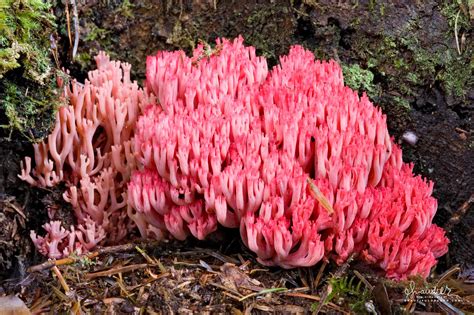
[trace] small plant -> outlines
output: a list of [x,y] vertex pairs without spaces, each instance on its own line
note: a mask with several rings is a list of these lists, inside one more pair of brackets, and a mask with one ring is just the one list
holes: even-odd
[[86,255],[78,255],[77,252],[74,252],[68,257],[73,259],[76,261],[76,265],[80,267],[81,268],[87,268],[91,266],[93,266],[97,264],[97,262],[93,260]]
[[[348,304],[352,311],[353,311],[357,314],[363,314],[368,313],[366,307],[366,303],[368,303],[372,295],[371,291],[367,288],[365,284],[355,276],[345,276],[341,277],[334,277],[330,279],[328,288],[330,292],[322,303],[326,304],[330,302],[336,302],[340,301],[345,304]],[[319,303],[314,303],[312,306],[312,311],[315,311],[318,307]]]

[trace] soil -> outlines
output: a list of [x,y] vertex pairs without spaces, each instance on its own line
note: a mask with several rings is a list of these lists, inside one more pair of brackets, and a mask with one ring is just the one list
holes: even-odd
[[[266,56],[275,65],[278,56],[286,53],[291,45],[300,44],[313,51],[318,58],[332,58],[346,65],[356,65],[371,72],[374,78],[367,83],[372,90],[370,98],[386,112],[391,133],[402,146],[405,160],[415,163],[415,172],[435,182],[434,194],[440,206],[434,222],[445,227],[457,210],[474,192],[474,138],[473,29],[466,2],[456,8],[448,1],[406,1],[402,0],[384,1],[359,0],[321,1],[216,1],[189,0],[145,1],[78,1],[80,36],[78,55],[72,61],[66,27],[65,6],[59,2],[54,7],[62,47],[61,56],[62,65],[70,69],[73,76],[82,79],[91,65],[92,57],[100,50],[106,50],[115,58],[131,63],[134,77],[140,81],[144,80],[146,56],[161,50],[183,49],[189,52],[199,39],[211,43],[218,37],[235,37],[242,33],[247,43],[256,47],[258,53]],[[19,161],[32,151],[30,145],[19,137],[9,141],[3,133],[0,142],[0,217],[0,279],[22,276],[25,272],[25,267],[39,262],[42,258],[36,254],[29,240],[29,230],[37,230],[46,220],[47,207],[63,207],[57,192],[32,188],[18,180]],[[440,266],[443,270],[459,262],[464,268],[474,267],[474,211],[468,209],[450,231],[450,252],[441,261]],[[408,131],[414,132],[418,140],[415,144],[404,142],[402,135]],[[456,33],[453,23],[459,11]],[[456,35],[461,44],[458,51],[456,44]]]

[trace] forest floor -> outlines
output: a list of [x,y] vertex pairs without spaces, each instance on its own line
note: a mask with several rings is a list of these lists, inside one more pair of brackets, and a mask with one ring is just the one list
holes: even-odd
[[321,263],[315,267],[290,270],[265,267],[255,261],[254,256],[240,244],[238,235],[230,236],[226,241],[222,233],[221,239],[205,242],[135,243],[101,248],[85,256],[49,261],[30,267],[22,277],[4,282],[0,293],[18,296],[26,305],[0,299],[0,303],[14,305],[16,310],[27,307],[34,314],[48,313],[99,314],[237,314],[272,313],[383,314],[469,314],[474,312],[474,272],[454,266],[442,274],[431,277],[427,280],[416,278],[401,282],[390,281],[350,260],[344,265],[337,267],[331,264]]

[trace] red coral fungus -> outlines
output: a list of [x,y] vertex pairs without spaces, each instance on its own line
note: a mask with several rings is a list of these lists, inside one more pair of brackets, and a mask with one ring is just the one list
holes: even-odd
[[[447,238],[437,229],[432,244],[424,241],[433,230],[431,223],[437,203],[431,196],[432,185],[413,175],[411,169],[402,162],[401,152],[389,137],[385,115],[366,98],[344,86],[341,68],[336,63],[315,61],[311,53],[298,46],[292,48],[288,56],[281,57],[281,64],[268,73],[265,60],[255,56],[254,47],[244,47],[240,38],[233,41],[217,41],[216,53],[201,57],[204,47],[199,47],[190,59],[181,52],[161,52],[147,59],[147,86],[154,91],[161,106],[149,107],[138,121],[134,144],[139,161],[148,170],[135,173],[129,188],[137,192],[137,197],[129,196],[129,203],[137,210],[133,214],[144,235],[149,235],[148,230],[158,228],[160,238],[169,231],[175,237],[183,239],[191,227],[178,210],[173,213],[174,206],[189,207],[200,201],[205,203],[200,212],[206,227],[201,229],[200,238],[214,230],[214,220],[227,227],[239,227],[244,243],[257,254],[262,263],[286,268],[313,265],[325,257],[341,263],[354,253],[362,253],[359,258],[379,266],[392,278],[402,278],[415,273],[426,275],[438,256],[446,252]],[[146,189],[139,179],[150,173],[160,184]],[[167,210],[150,206],[149,196],[162,196]],[[313,198],[307,184],[307,177],[315,178],[313,188],[320,198]],[[394,231],[380,235],[378,231],[389,227]],[[151,212],[159,224],[154,224],[147,217]],[[393,267],[402,259],[404,267]],[[394,253],[393,246],[403,248]],[[425,254],[432,258],[418,259]]]

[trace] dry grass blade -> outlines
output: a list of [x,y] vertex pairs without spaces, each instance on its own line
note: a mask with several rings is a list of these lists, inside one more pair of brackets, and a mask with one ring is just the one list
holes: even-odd
[[264,289],[260,291],[249,294],[239,299],[239,302],[241,302],[249,298],[265,294],[269,293],[273,293],[284,292],[288,290],[287,288],[272,288],[268,289]]
[[64,303],[68,303],[69,301],[69,297],[67,296],[57,288],[54,286],[52,286],[50,287],[53,292],[56,296],[57,297]]
[[209,285],[219,288],[225,291],[231,292],[231,293],[239,298],[236,299],[240,300],[243,296],[241,293],[231,288],[229,288],[225,286],[218,284],[219,283],[210,282]]
[[[302,293],[292,292],[288,292],[284,294],[287,296],[312,300],[318,302],[322,301],[321,300],[321,298],[317,296]],[[346,314],[350,314],[343,309],[337,305],[331,302],[330,302],[325,305],[339,312]]]
[[69,42],[69,46],[72,47],[72,38],[71,34],[70,19],[70,15],[68,1],[65,2],[66,6],[65,10],[66,14],[67,30]]
[[135,249],[146,259],[149,264],[156,264],[156,260],[152,259],[145,251],[138,246],[135,246]]
[[[99,256],[95,264],[77,263],[89,256],[72,257],[68,259],[48,262],[51,273],[37,273],[28,275],[31,280],[23,283],[24,290],[21,297],[33,304],[26,304],[37,313],[73,313],[80,314],[118,312],[129,310],[138,314],[167,314],[180,311],[203,314],[245,314],[270,312],[281,313],[303,313],[318,307],[321,312],[349,314],[350,299],[336,303],[327,297],[328,284],[321,285],[326,278],[324,274],[332,273],[335,278],[345,277],[353,256],[344,266],[338,267],[323,263],[315,269],[303,268],[299,275],[297,270],[283,272],[272,269],[264,269],[249,256],[239,256],[239,248],[229,256],[210,250],[197,250],[193,247],[180,247],[180,250],[167,250],[166,245],[161,244],[159,256],[154,256],[145,243],[132,243],[124,245],[101,248],[90,254]],[[432,311],[450,312],[454,314],[457,309],[468,313],[471,307],[469,294],[474,294],[465,290],[463,279],[454,279],[458,270],[456,265],[439,279],[439,283],[453,289],[450,295],[456,294],[457,300],[440,296],[447,301],[439,300],[425,306],[415,302],[407,306],[407,310]],[[406,301],[398,300],[401,286],[393,287],[387,286],[384,296],[384,304],[373,295],[376,311],[380,314],[391,314],[387,311],[391,306],[402,308],[406,305]],[[367,283],[378,283],[377,279],[365,273],[354,272],[364,287],[371,288]],[[57,267],[60,264],[66,264],[76,262],[74,266]],[[316,289],[322,291],[320,296],[312,294]],[[302,278],[309,286],[303,286]],[[127,255],[118,254],[127,250]],[[373,292],[382,290],[374,287]],[[332,283],[330,275],[328,283]],[[237,264],[229,263],[236,260]],[[44,268],[44,263],[39,269]]]
[[32,314],[40,314],[45,313],[45,309],[49,307],[52,303],[51,299],[51,294],[43,296],[41,296],[34,300],[33,304],[30,306],[30,310]]
[[121,295],[126,297],[135,303],[134,299],[133,298],[133,294],[131,293],[129,293],[129,291],[123,281],[122,275],[120,272],[117,277],[114,277],[115,280],[120,289],[121,293]]
[[454,30],[455,36],[456,47],[459,55],[462,55],[461,49],[460,48],[458,32],[458,21],[461,10],[459,10],[456,15],[455,20]]
[[439,286],[447,280],[453,275],[456,273],[460,272],[461,270],[459,266],[460,265],[457,265],[453,266],[441,275],[439,280],[437,282],[436,286]]
[[72,7],[73,11],[74,32],[74,43],[72,53],[72,59],[74,60],[76,55],[79,43],[80,31],[79,20],[77,7],[76,2],[76,0],[70,0],[70,3]]
[[85,279],[90,280],[100,277],[103,277],[110,276],[115,274],[124,273],[132,271],[139,269],[143,269],[149,266],[149,264],[145,263],[143,264],[137,264],[115,268],[103,271],[101,271],[93,273],[89,273],[85,275]]
[[319,270],[315,280],[314,281],[314,288],[312,289],[316,289],[318,286],[322,277],[324,271],[328,263],[326,262],[328,261],[323,261],[323,262]]
[[12,202],[13,199],[6,199],[4,202],[6,206],[10,207],[12,209],[16,212],[24,219],[26,219],[26,215],[25,215],[20,207],[14,204],[16,203]]
[[309,184],[311,195],[327,210],[329,214],[333,214],[334,210],[332,206],[324,195],[309,177],[307,179],[307,183]]
[[369,283],[367,279],[359,272],[359,271],[355,270],[353,271],[356,276],[362,281],[367,288],[371,291],[374,289],[373,285]]
[[82,314],[81,307],[81,305],[79,301],[75,301],[71,309],[71,313],[74,314],[78,314],[76,315]]

